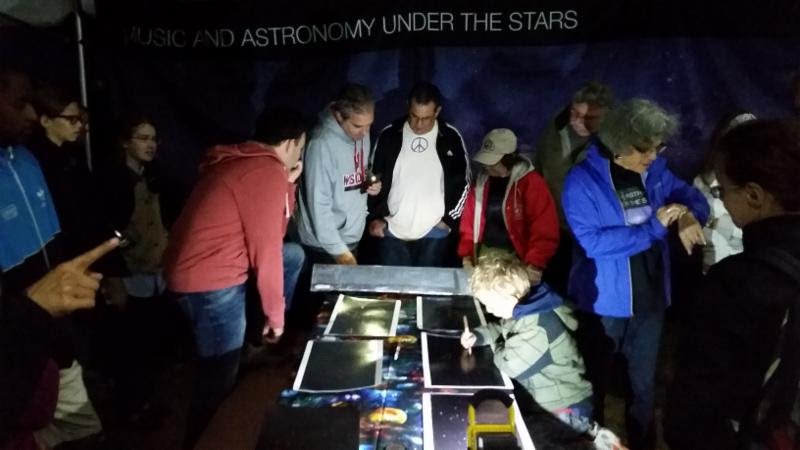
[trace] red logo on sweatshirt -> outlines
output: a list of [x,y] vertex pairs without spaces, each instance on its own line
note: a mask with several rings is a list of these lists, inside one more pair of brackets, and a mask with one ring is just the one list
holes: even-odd
[[356,171],[349,174],[344,174],[343,180],[344,190],[347,191],[356,189],[360,189],[364,181],[364,174],[360,171]]

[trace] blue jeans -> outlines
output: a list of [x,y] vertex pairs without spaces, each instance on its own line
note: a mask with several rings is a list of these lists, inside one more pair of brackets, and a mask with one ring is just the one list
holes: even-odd
[[295,289],[301,272],[304,266],[306,257],[302,245],[291,242],[285,242],[283,245],[283,263],[284,293],[286,309],[288,311],[291,307]]
[[196,352],[198,356],[194,385],[187,423],[184,447],[192,448],[218,407],[235,384],[244,337],[245,327],[245,284],[214,291],[194,293],[178,293],[178,302],[193,328]]
[[411,241],[400,240],[392,234],[387,227],[379,245],[379,251],[380,265],[397,266],[439,267],[443,265],[448,240],[446,231],[435,227],[422,238]]
[[654,406],[654,395],[655,375],[663,323],[664,312],[661,308],[641,312],[629,318],[603,317],[585,313],[581,317],[581,338],[584,342],[583,352],[587,367],[587,376],[593,384],[595,405],[595,414],[598,421],[602,423],[604,419],[603,412],[604,398],[613,375],[614,354],[620,354],[624,362],[628,380],[626,406],[626,426],[630,449],[649,449],[655,447]]

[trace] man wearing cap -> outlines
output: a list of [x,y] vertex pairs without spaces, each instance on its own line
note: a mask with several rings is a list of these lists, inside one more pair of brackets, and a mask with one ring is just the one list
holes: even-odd
[[379,259],[381,264],[404,266],[442,266],[445,261],[451,230],[457,228],[470,182],[469,161],[463,140],[457,129],[438,117],[441,111],[441,96],[437,87],[428,82],[419,82],[411,89],[408,114],[382,129],[373,154],[372,171],[382,177],[383,189],[378,195],[370,199],[369,234],[379,239]]
[[529,275],[534,286],[541,281],[542,272],[558,246],[559,230],[554,201],[541,175],[534,171],[532,163],[517,151],[517,138],[513,131],[508,129],[494,129],[484,138],[481,148],[473,158],[482,168],[468,194],[460,227],[460,238],[458,250],[465,267],[472,267],[481,253],[494,250],[513,252],[529,266]]

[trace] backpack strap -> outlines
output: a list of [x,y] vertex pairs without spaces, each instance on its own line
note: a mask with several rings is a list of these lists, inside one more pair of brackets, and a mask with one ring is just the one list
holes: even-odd
[[800,260],[786,250],[778,247],[769,247],[748,255],[750,259],[760,261],[777,271],[790,277],[797,285],[797,291],[786,311],[783,318],[777,344],[773,351],[773,359],[764,376],[761,392],[752,410],[752,415],[746,427],[753,427],[744,432],[754,438],[751,433],[768,432],[774,420],[782,421],[788,418],[798,406],[797,402],[798,382],[800,378],[800,365],[795,361],[791,361],[791,348],[787,347],[787,341],[800,340],[800,285]]

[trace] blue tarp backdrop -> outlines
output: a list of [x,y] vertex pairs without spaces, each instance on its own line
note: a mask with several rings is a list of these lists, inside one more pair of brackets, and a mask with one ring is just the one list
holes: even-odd
[[[443,116],[462,131],[469,150],[474,151],[487,131],[495,127],[509,127],[518,134],[522,148],[531,153],[542,130],[582,83],[593,78],[611,84],[618,99],[646,96],[681,116],[682,129],[665,154],[674,170],[686,179],[698,173],[709,133],[720,116],[737,109],[747,109],[764,118],[793,115],[789,81],[800,69],[799,4],[772,1],[731,3],[724,8],[702,2],[583,2],[578,0],[513,2],[407,2],[391,5],[381,1],[355,7],[349,2],[301,7],[302,2],[264,2],[252,0],[188,2],[143,0],[98,2],[98,17],[89,23],[87,45],[94,157],[101,160],[111,152],[114,119],[131,110],[153,116],[162,142],[157,158],[175,190],[186,196],[195,181],[197,163],[208,146],[247,139],[259,112],[266,106],[293,106],[313,116],[323,109],[343,83],[350,81],[369,85],[378,99],[373,137],[393,119],[404,114],[407,91],[419,79],[437,83],[445,98]],[[27,57],[34,73],[49,81],[60,74],[75,85],[76,68],[63,60],[74,55],[74,43],[44,43],[26,34],[2,29],[2,51]],[[386,18],[432,11],[453,16],[451,30],[441,24],[421,30],[388,33]],[[332,32],[335,24],[355,24],[360,21],[374,25],[334,42],[300,43],[302,25]],[[261,47],[246,38],[249,31],[255,36],[264,29],[270,45]],[[533,11],[546,12],[547,19],[562,18],[538,26]],[[531,17],[530,28],[521,29],[520,19]],[[496,32],[491,19],[498,17]]]
[[291,61],[215,62],[148,60],[135,57],[114,60],[114,74],[122,105],[151,113],[158,121],[163,143],[159,157],[169,171],[182,179],[181,186],[191,185],[198,156],[211,144],[246,139],[260,110],[266,105],[291,105],[313,115],[322,109],[346,80],[371,86],[378,100],[373,136],[392,119],[404,114],[407,91],[416,80],[427,79],[439,86],[445,98],[443,115],[461,131],[471,152],[478,147],[483,135],[494,126],[514,129],[524,147],[532,152],[541,131],[560,108],[565,107],[575,89],[586,80],[597,79],[611,84],[619,100],[637,96],[651,98],[680,116],[682,129],[665,154],[678,174],[687,178],[697,173],[701,164],[708,134],[720,115],[742,107],[764,117],[786,116],[792,112],[788,78],[800,65],[800,39],[750,38],[664,38],[631,41],[532,47],[472,48],[446,47],[368,51],[345,56],[319,57]]

